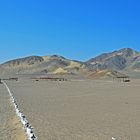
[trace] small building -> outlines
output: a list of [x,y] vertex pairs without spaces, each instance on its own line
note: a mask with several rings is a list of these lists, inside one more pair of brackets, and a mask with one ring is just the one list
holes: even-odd
[[16,77],[11,77],[13,78],[9,78],[9,80],[13,80],[18,81],[18,78]]
[[38,78],[31,78],[34,79],[36,81],[42,80],[51,81],[66,81],[68,80],[64,78],[60,78],[56,77],[58,78],[50,77],[40,77]]
[[118,76],[117,78],[121,83],[121,81],[126,82],[130,82],[130,77],[128,76]]

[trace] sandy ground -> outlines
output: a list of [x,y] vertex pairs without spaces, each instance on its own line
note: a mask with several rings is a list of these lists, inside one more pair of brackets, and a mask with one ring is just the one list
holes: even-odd
[[9,95],[5,87],[3,86],[5,85],[0,85],[0,140],[25,140],[27,139],[25,135],[25,133],[20,122],[18,117],[16,115],[13,105],[11,103]]
[[74,81],[56,82],[52,82],[42,81],[36,82],[32,80],[23,78],[18,81],[20,82],[9,82],[8,85],[16,98],[17,98],[18,103],[31,124],[35,128],[35,132],[40,140],[103,140],[111,140],[113,136],[117,140],[140,140],[140,80],[134,80],[129,83],[120,83],[116,81],[106,81],[100,80],[92,81],[88,80]]

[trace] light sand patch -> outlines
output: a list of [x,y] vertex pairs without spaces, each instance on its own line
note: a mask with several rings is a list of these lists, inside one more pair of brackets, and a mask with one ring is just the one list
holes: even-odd
[[71,68],[80,67],[81,64],[77,62],[71,61],[69,66],[65,67],[67,68]]
[[51,57],[49,56],[43,56],[44,61],[49,61]]
[[13,134],[12,138],[13,136],[15,139],[16,140],[26,140],[27,138],[26,134],[25,136],[25,130],[24,132],[23,127],[18,117],[16,115],[13,119],[12,117],[8,122],[8,126],[13,130],[11,130]]
[[57,74],[63,74],[68,73],[68,71],[63,69],[64,68],[58,68],[57,70],[52,73]]

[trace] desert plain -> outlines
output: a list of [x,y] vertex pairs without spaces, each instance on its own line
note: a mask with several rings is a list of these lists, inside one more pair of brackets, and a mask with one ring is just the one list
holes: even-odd
[[9,94],[6,89],[4,85],[0,84],[0,140],[26,140],[27,138],[24,130],[20,121],[20,120],[16,114],[15,109],[11,101]]
[[[130,83],[127,83],[110,80],[97,80],[77,79],[73,79],[66,81],[51,81],[41,80],[37,81],[32,79],[28,77],[23,77],[16,81],[8,81],[7,83],[14,96],[17,100],[19,107],[24,113],[33,127],[34,127],[34,131],[37,136],[39,140],[110,140],[114,139],[119,140],[139,140],[140,138],[140,80],[136,79],[132,79]],[[0,86],[1,90],[1,96],[3,95],[5,99],[3,104],[8,104],[9,100],[6,91],[3,86]],[[0,136],[4,135],[5,128],[0,124]],[[0,119],[5,118],[1,116],[6,113],[1,112]],[[9,108],[11,111],[11,113],[14,117],[14,112]],[[5,115],[9,115],[10,111]],[[7,140],[6,138],[0,140]],[[14,133],[16,133],[14,129]]]

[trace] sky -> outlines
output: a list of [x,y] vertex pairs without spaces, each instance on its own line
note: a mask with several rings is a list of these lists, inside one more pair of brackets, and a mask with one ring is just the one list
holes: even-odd
[[73,59],[84,61],[88,60],[88,59],[98,55],[101,53],[113,51],[122,48],[132,48],[136,50],[140,51],[140,1],[136,0],[1,0],[0,3],[0,63],[12,59],[33,55],[49,55],[56,54],[61,55],[68,58]]

